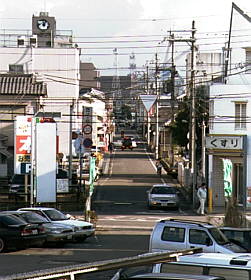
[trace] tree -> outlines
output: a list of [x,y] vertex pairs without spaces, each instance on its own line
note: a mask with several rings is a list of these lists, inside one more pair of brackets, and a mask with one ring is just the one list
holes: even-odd
[[177,113],[173,124],[171,124],[171,128],[173,140],[173,143],[182,147],[186,147],[188,143],[187,134],[188,136],[189,128],[189,112],[188,108],[187,103],[183,103],[178,113]]
[[132,118],[131,111],[131,107],[127,105],[125,105],[125,104],[121,106],[121,115],[122,119],[126,119],[131,120]]

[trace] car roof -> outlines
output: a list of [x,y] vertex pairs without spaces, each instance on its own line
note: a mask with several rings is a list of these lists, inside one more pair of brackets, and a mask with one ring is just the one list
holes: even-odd
[[174,187],[167,184],[155,184],[151,187]]
[[233,230],[236,231],[251,231],[251,228],[244,228],[230,227],[219,227],[219,229],[233,231]]
[[240,267],[251,267],[251,254],[249,253],[237,253],[233,254],[217,253],[196,253],[198,254],[180,256],[178,262],[187,263],[191,263],[191,264],[195,263],[211,265],[216,265],[214,264],[227,266],[232,265],[230,266],[236,265]]
[[132,276],[128,279],[168,279],[172,280],[175,279],[180,280],[178,279],[190,280],[214,280],[218,279],[218,280],[222,279],[223,280],[224,278],[216,276],[202,275],[183,274],[171,273],[144,273],[146,274],[141,274]]
[[7,210],[5,211],[1,211],[0,213],[5,214],[17,214],[30,212],[27,210],[19,210],[21,211],[17,210]]
[[174,225],[185,225],[201,227],[211,228],[215,228],[215,226],[209,223],[205,222],[198,221],[192,220],[178,219],[172,218],[170,219],[161,220],[157,223],[164,223],[162,224],[168,223]]
[[21,210],[22,211],[37,210],[58,210],[56,208],[44,207],[23,207],[17,210],[20,211]]

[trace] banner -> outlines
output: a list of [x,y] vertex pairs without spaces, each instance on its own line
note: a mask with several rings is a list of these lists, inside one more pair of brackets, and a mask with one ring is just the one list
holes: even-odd
[[224,182],[224,189],[225,197],[231,197],[232,195],[232,173],[233,165],[231,161],[232,160],[227,159],[223,159],[223,164]]
[[94,188],[94,183],[96,175],[96,158],[94,157],[90,157],[89,177],[90,195],[91,196],[93,192]]

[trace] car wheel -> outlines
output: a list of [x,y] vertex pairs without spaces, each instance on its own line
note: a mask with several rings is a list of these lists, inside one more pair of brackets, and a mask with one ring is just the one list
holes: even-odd
[[87,236],[83,236],[75,238],[75,241],[76,243],[85,241],[87,238]]
[[154,207],[148,204],[147,207],[149,210],[152,210],[153,208]]
[[4,251],[5,249],[5,242],[1,237],[0,239],[0,253]]

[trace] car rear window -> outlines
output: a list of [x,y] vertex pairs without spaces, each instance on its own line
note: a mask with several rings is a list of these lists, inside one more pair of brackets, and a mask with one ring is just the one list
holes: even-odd
[[46,218],[40,215],[33,212],[25,212],[27,213],[22,213],[20,214],[23,219],[24,219],[30,223],[46,223],[49,221]]
[[185,234],[185,229],[183,228],[175,227],[171,227],[165,226],[167,227],[164,227],[161,238],[163,241],[178,242],[184,242]]
[[18,218],[14,216],[10,215],[1,215],[0,218],[0,220],[3,224],[8,225],[24,225],[27,223]]
[[174,194],[176,193],[174,188],[170,187],[154,187],[151,192],[153,194]]

